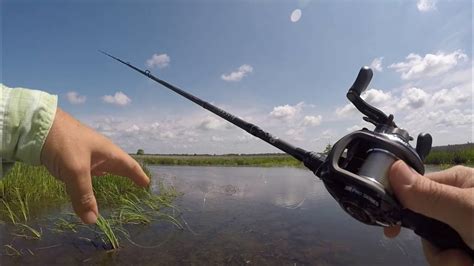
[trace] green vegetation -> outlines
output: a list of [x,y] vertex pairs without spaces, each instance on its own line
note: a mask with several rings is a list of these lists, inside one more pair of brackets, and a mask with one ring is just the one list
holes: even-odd
[[138,149],[136,154],[139,155],[144,155],[145,153],[143,149]]
[[469,144],[455,145],[451,145],[438,147],[434,147],[424,162],[428,164],[447,165],[457,165],[455,164],[474,165],[474,144],[468,143]]
[[135,156],[136,159],[151,165],[176,165],[199,166],[208,166],[212,165],[227,166],[247,166],[270,167],[274,167],[278,166],[285,167],[302,167],[303,164],[289,155],[283,154],[268,154],[242,155],[232,154],[230,155],[151,155]]
[[[163,220],[173,223],[179,228],[183,228],[176,218],[166,213],[163,209],[168,208],[176,209],[171,203],[178,194],[173,188],[166,188],[160,183],[160,195],[154,195],[149,188],[140,188],[127,178],[108,174],[107,175],[93,178],[93,188],[102,214],[108,215],[98,217],[97,225],[87,226],[82,224],[74,214],[70,214],[67,220],[62,214],[56,216],[55,228],[46,232],[55,232],[59,233],[70,232],[78,234],[84,233],[85,228],[93,232],[104,244],[104,248],[119,249],[121,235],[131,240],[123,225],[138,224],[144,225],[149,224],[154,220]],[[40,240],[44,234],[42,229],[37,230],[32,225],[36,217],[41,216],[41,210],[49,206],[57,207],[69,201],[64,184],[50,175],[44,167],[35,167],[17,163],[0,182],[0,220],[14,225],[13,235],[20,238]],[[13,245],[4,245],[6,254],[19,255],[22,252],[16,252]],[[151,176],[147,168],[143,166],[146,173]],[[37,212],[32,215],[31,210],[35,210]]]
[[111,223],[106,219],[99,215],[96,224],[106,238],[107,239],[103,239],[104,244],[105,243],[110,243],[110,244],[114,250],[115,249],[119,248],[119,241],[113,229],[112,228]]
[[0,198],[9,203],[18,203],[19,200],[24,199],[30,202],[42,202],[46,203],[63,202],[67,199],[67,196],[64,185],[49,174],[47,170],[43,167],[38,167],[28,166],[24,164],[17,163],[0,182]]
[[4,245],[5,250],[5,254],[9,256],[21,256],[21,255],[20,251],[19,251],[11,245]]
[[325,155],[328,155],[332,149],[332,145],[331,144],[327,144],[323,152],[321,152]]
[[[146,164],[155,165],[211,166],[245,166],[268,167],[303,167],[303,164],[288,154],[247,154],[209,155],[210,154],[202,155],[178,155],[133,155],[136,159]],[[432,151],[426,159],[426,164],[447,165],[463,164],[466,165],[474,165],[474,143],[466,143],[468,144],[453,145],[433,147]],[[327,155],[333,147],[329,143],[321,154]]]

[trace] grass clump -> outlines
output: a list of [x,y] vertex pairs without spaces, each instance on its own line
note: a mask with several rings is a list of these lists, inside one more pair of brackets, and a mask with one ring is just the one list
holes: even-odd
[[28,193],[22,199],[22,195],[17,187],[14,194],[16,197],[14,201],[10,203],[2,199],[1,201],[3,205],[4,209],[0,209],[6,216],[12,224],[16,225],[17,232],[13,233],[15,236],[24,238],[29,239],[41,239],[42,235],[42,230],[40,229],[39,231],[30,226],[26,224],[28,221],[30,216],[29,212]]
[[64,184],[53,177],[49,173],[44,167],[38,166],[31,166],[17,162],[14,166],[5,176],[0,182],[0,197],[7,202],[17,202],[18,198],[26,199],[27,197],[29,202],[60,202],[64,201],[68,198],[66,193]]
[[102,233],[103,236],[105,236],[105,239],[103,239],[103,242],[107,244],[107,243],[111,245],[112,249],[116,249],[120,248],[119,241],[115,232],[112,228],[111,222],[107,219],[106,220],[103,216],[99,215],[96,224]]
[[[25,221],[29,212],[27,202],[33,202],[39,204],[46,204],[63,203],[68,201],[69,197],[66,192],[64,183],[54,178],[43,166],[31,166],[17,162],[12,169],[4,178],[0,180],[0,197],[3,202],[14,205],[15,209],[20,209]],[[108,174],[102,176],[93,178],[93,185],[94,193],[99,203],[104,206],[113,206],[118,204],[121,196],[126,195],[135,195],[138,197],[142,197],[151,193],[148,188],[143,188],[136,186],[129,178]]]
[[[53,230],[59,233],[70,232],[81,234],[89,227],[103,243],[105,249],[116,249],[120,247],[120,235],[124,235],[127,239],[131,239],[123,226],[128,224],[141,225],[149,224],[154,220],[160,220],[165,219],[182,228],[178,220],[160,210],[164,208],[174,208],[171,203],[178,194],[174,189],[167,189],[160,184],[160,195],[154,195],[149,188],[142,188],[137,186],[128,178],[107,174],[107,175],[93,178],[93,187],[95,195],[102,211],[107,214],[107,217],[99,216],[96,224],[92,226],[83,225],[74,214],[70,215],[71,219],[58,218]],[[52,177],[44,167],[29,166],[18,162],[0,183],[0,220],[10,221],[16,227],[13,235],[28,239],[41,239],[44,231],[34,229],[29,223],[32,217],[30,210],[42,209],[46,205],[59,205],[67,202],[69,198],[66,192],[64,184]],[[10,245],[4,247],[10,254],[18,254],[11,248],[14,246]],[[147,175],[151,176],[147,168],[143,166]]]

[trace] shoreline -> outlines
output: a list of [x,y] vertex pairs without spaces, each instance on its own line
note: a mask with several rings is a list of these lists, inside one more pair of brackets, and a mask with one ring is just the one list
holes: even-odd
[[[239,155],[235,154],[223,155],[204,155],[200,154],[198,155],[132,155],[133,158],[147,165],[180,166],[209,166],[232,167],[287,167],[304,168],[304,164],[291,156],[286,154],[249,154]],[[469,167],[474,167],[474,164],[470,160],[466,163],[457,164],[453,163],[426,163],[426,165],[432,165],[446,169],[457,165],[461,165]]]

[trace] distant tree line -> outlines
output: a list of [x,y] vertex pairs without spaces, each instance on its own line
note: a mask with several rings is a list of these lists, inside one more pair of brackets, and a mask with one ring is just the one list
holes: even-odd
[[427,157],[425,161],[426,164],[463,164],[474,165],[474,143],[467,143],[465,144],[461,144],[441,146],[434,147],[430,153]]

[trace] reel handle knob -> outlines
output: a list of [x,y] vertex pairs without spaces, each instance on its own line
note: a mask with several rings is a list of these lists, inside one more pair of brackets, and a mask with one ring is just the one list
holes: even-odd
[[349,93],[353,93],[359,96],[366,90],[373,76],[373,72],[369,67],[365,66],[361,68],[355,81],[349,90]]
[[426,160],[425,159],[428,155],[431,149],[432,145],[432,138],[430,134],[426,133],[420,133],[417,138],[416,150],[422,161]]
[[412,229],[417,235],[429,241],[442,250],[449,249],[458,249],[462,250],[474,258],[474,250],[469,247],[463,240],[459,234],[450,226],[442,222],[437,220],[412,211],[408,209],[402,209],[402,226]]

